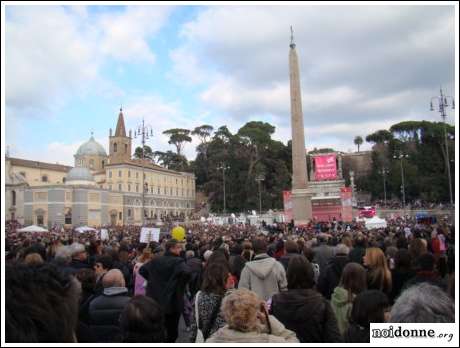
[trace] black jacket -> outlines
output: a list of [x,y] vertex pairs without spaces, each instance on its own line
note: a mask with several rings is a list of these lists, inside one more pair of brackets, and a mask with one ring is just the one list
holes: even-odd
[[349,261],[348,255],[336,255],[329,263],[326,268],[326,269],[322,271],[320,269],[320,274],[317,288],[322,294],[325,298],[330,299],[332,294],[334,290],[338,285],[344,268]]
[[189,279],[191,274],[189,268],[183,259],[170,253],[165,253],[162,257],[156,258],[143,265],[139,270],[140,275],[147,280],[146,295],[152,298],[161,305],[165,314],[181,313],[184,306],[183,301],[185,286]]
[[370,329],[359,326],[355,324],[350,324],[349,328],[348,329],[344,334],[344,339],[345,343],[370,343]]
[[287,329],[294,331],[301,343],[316,342],[314,343],[326,342],[330,343],[337,342],[341,342],[342,338],[339,331],[337,321],[329,303],[321,294],[311,289],[293,289],[274,295],[272,299],[271,312]]
[[89,314],[91,327],[97,336],[98,342],[121,342],[121,334],[119,326],[119,318],[121,313],[131,298],[127,296],[128,290],[122,287],[105,288],[103,294],[98,296],[91,301],[89,305]]
[[192,257],[186,261],[186,265],[188,266],[190,273],[189,286],[190,294],[192,297],[197,293],[201,286],[202,278],[202,263],[200,259],[196,257]]
[[289,262],[292,257],[300,254],[291,253],[287,253],[287,254],[281,257],[279,261],[284,267],[284,268],[287,272]]
[[411,270],[404,270],[396,269],[392,271],[392,289],[390,295],[390,299],[394,302],[400,294],[402,290],[405,283],[416,275],[415,271]]
[[354,262],[362,265],[363,263],[363,258],[365,254],[367,248],[359,246],[356,246],[350,251],[349,256],[350,262]]

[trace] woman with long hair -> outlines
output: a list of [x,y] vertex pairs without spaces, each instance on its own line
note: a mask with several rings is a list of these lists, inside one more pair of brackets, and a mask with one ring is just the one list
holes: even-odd
[[374,248],[367,248],[365,254],[363,258],[363,263],[365,267],[367,267],[368,271],[367,275],[368,289],[372,289],[379,290],[383,292],[388,295],[390,294],[392,286],[392,276],[390,271],[388,265],[386,258],[382,250],[379,248],[372,247]]
[[348,329],[353,300],[358,294],[367,289],[367,274],[364,267],[357,263],[348,263],[343,270],[339,285],[335,288],[331,298],[331,305],[337,319],[339,330],[342,335]]

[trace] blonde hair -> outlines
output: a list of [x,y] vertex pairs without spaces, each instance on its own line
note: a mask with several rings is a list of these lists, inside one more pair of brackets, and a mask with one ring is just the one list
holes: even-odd
[[391,288],[392,282],[392,276],[388,266],[386,258],[382,250],[379,248],[371,247],[373,248],[367,248],[365,256],[367,264],[370,270],[374,271],[376,273],[372,273],[376,276],[381,275],[382,276],[381,283],[381,288]]
[[44,263],[44,261],[41,255],[37,253],[30,253],[24,258],[24,262],[26,265],[33,266],[40,265]]
[[243,332],[260,331],[260,322],[258,321],[257,314],[260,310],[262,302],[257,295],[257,294],[249,290],[243,288],[234,291],[229,295],[224,298],[221,309],[226,322],[227,322],[229,328],[238,331]]

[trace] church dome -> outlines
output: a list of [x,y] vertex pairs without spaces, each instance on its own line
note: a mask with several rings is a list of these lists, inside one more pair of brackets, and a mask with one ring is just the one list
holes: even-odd
[[95,180],[89,169],[82,167],[73,167],[68,173],[66,177],[66,183],[69,184],[94,184]]
[[105,150],[102,145],[95,141],[94,137],[92,135],[91,138],[86,142],[81,145],[77,151],[76,156],[83,156],[94,155],[107,157],[107,154]]

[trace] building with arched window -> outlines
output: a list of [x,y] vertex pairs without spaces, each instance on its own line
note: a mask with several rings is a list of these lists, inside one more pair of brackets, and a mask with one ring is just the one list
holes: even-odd
[[131,131],[126,135],[123,112],[120,108],[115,134],[109,131],[109,156],[103,146],[96,141],[93,136],[79,147],[74,156],[74,167],[20,159],[8,158],[10,165],[8,171],[7,200],[6,219],[22,217],[20,222],[26,224],[40,224],[50,227],[54,225],[68,225],[75,226],[84,225],[97,226],[111,224],[142,224],[142,192],[144,187],[144,210],[145,222],[150,222],[166,215],[189,216],[193,211],[195,204],[195,174],[170,170],[154,164],[147,160],[134,159],[131,155],[132,143]]

